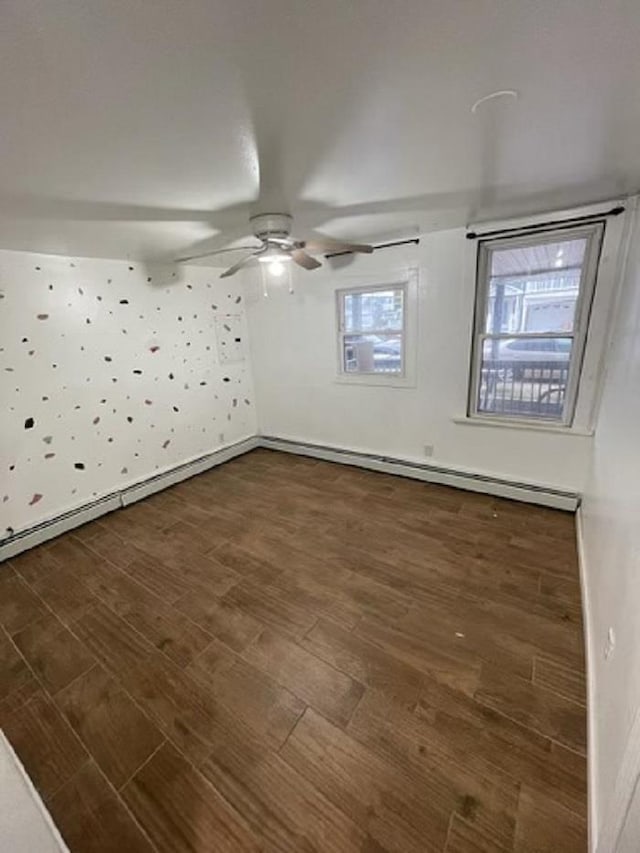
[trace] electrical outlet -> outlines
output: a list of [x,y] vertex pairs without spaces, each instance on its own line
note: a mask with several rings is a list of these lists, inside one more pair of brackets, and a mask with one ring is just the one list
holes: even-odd
[[605,660],[608,660],[613,654],[615,647],[616,639],[614,630],[611,626],[608,630],[604,653]]
[[428,444],[424,446],[424,456],[429,457],[433,456],[434,450],[434,446]]

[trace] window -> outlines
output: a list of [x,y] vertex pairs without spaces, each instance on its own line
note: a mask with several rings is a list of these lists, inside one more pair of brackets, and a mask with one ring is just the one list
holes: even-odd
[[470,416],[520,420],[540,420],[570,425],[573,417],[604,224],[598,222],[590,225],[480,242],[478,250],[477,296],[469,412]]
[[405,373],[405,318],[407,293],[405,284],[343,290],[337,291],[338,307],[339,369],[342,376],[355,376],[402,377]]

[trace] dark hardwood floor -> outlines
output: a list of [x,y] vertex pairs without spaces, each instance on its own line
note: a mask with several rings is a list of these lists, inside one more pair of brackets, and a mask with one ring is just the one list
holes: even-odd
[[71,851],[223,852],[252,851],[399,853],[582,853],[586,850],[585,687],[580,595],[572,515],[264,450],[246,455],[13,559],[0,568],[0,723],[46,802]]

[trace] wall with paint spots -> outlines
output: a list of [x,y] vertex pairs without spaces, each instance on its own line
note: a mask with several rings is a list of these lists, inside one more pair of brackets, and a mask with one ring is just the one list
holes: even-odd
[[12,533],[256,433],[256,422],[241,281],[221,281],[216,270],[194,267],[152,267],[122,261],[69,258],[0,251],[0,540]]

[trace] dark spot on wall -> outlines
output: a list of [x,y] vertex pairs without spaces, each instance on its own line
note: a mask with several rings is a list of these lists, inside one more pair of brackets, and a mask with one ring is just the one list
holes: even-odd
[[148,399],[144,399],[146,400],[144,401],[146,405],[152,405],[152,401]]
[[133,421],[133,417],[129,416],[127,416],[127,421],[130,423],[134,422]]
[[36,504],[42,499],[43,495],[39,493],[34,493],[30,501],[29,502],[29,506],[32,506]]
[[241,343],[241,338],[239,337],[237,337],[234,339],[236,343]]
[[41,267],[40,266],[36,266],[35,269],[36,271],[40,271],[41,269]]
[[27,430],[33,428],[35,424],[34,418],[32,417],[28,417],[30,418],[25,419],[24,425],[24,429]]
[[92,422],[95,426],[96,425],[100,422],[100,416],[96,416],[93,420]]
[[110,356],[104,356],[104,360],[107,362],[111,362],[112,361],[112,357]]
[[85,464],[81,462],[77,462],[75,463],[74,464],[74,468],[78,470],[85,470]]
[[47,460],[55,457],[56,454],[52,452],[45,454],[44,457]]
[[172,408],[175,413],[179,412],[179,408],[177,406],[173,406]]
[[49,314],[43,313],[42,314],[38,314],[37,317],[38,320],[45,320],[49,318]]
[[158,352],[157,351],[161,348],[157,345],[154,345],[150,347],[149,348],[152,353]]
[[168,376],[169,379],[172,380],[174,379],[174,375],[173,373],[169,373]]
[[142,370],[138,369],[134,369],[133,372],[133,374],[140,375],[142,374]]
[[223,382],[227,383],[231,381],[229,377],[223,377]]
[[170,439],[166,439],[162,446],[164,450],[165,449],[169,446],[170,442]]
[[238,296],[235,300],[235,304],[239,304],[241,301],[242,296]]
[[126,474],[128,473],[128,469],[127,467],[123,467],[120,472],[122,474]]
[[119,299],[119,304],[125,305],[130,303],[129,302],[128,299],[121,299],[120,301]]
[[133,271],[134,269],[134,267],[132,266],[130,266],[128,267],[129,271]]

